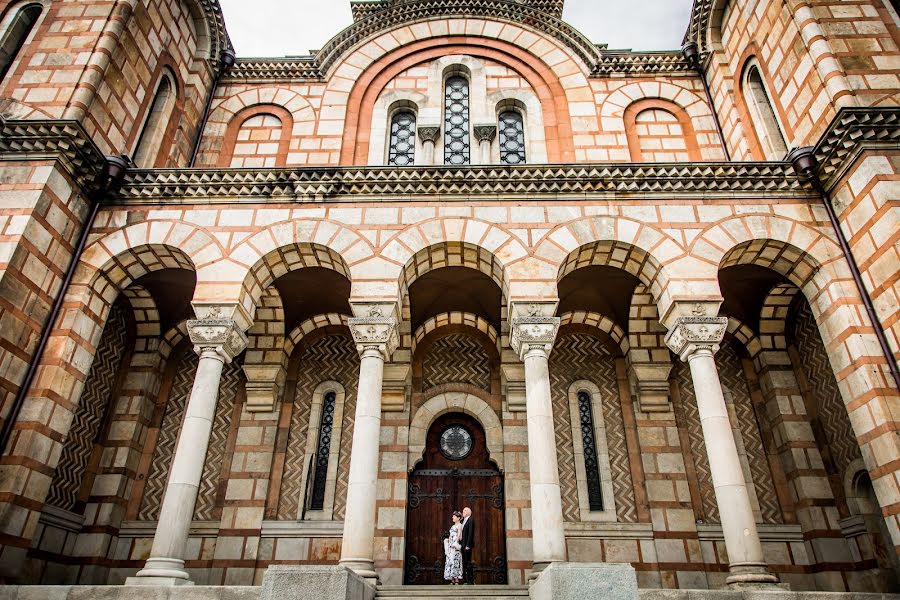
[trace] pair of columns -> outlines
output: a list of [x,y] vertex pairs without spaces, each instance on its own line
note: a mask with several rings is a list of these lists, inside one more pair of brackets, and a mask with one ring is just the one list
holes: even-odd
[[[769,571],[765,561],[746,484],[714,359],[726,330],[727,318],[699,316],[678,318],[666,337],[668,347],[689,364],[727,551],[729,559],[728,585],[775,585],[779,579]],[[513,305],[510,343],[525,365],[527,418],[531,496],[533,558],[535,573],[550,564],[567,560],[549,377],[549,358],[561,321],[553,316],[556,304],[537,304]]]
[[[487,165],[491,164],[491,149],[493,141],[497,134],[497,127],[494,123],[489,125],[475,125],[473,129],[478,145],[478,152],[472,155],[473,163]],[[422,164],[427,165],[435,164],[436,149],[441,130],[440,126],[419,125],[417,132],[423,146]]]
[[[225,317],[220,306],[188,323],[189,334],[200,359],[173,462],[149,559],[137,576],[129,579],[128,584],[175,585],[191,583],[184,566],[184,556],[213,423],[223,367],[246,348],[249,319],[238,310]],[[727,318],[702,317],[680,317],[666,336],[666,343],[690,368],[729,560],[728,584],[775,584],[778,580],[767,568],[714,359],[726,329]],[[399,344],[397,315],[392,304],[353,305],[357,316],[348,322],[361,359],[340,563],[373,582],[377,579],[374,567],[374,545],[384,364]],[[561,321],[554,315],[555,303],[513,304],[510,344],[524,362],[534,569],[537,573],[550,564],[567,560],[549,377],[549,358]]]

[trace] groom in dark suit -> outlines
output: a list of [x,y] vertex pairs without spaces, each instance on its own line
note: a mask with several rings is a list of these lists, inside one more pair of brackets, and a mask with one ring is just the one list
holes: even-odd
[[465,507],[462,512],[463,516],[461,541],[464,576],[464,580],[465,584],[474,584],[474,572],[472,564],[472,552],[475,542],[474,521],[470,507]]

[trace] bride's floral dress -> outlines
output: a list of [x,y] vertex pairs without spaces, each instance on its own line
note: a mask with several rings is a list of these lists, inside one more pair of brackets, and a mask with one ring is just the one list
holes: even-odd
[[445,543],[445,559],[444,580],[461,580],[463,576],[463,568],[461,550],[457,548],[459,541],[460,534],[458,526],[454,525],[449,532],[449,538]]

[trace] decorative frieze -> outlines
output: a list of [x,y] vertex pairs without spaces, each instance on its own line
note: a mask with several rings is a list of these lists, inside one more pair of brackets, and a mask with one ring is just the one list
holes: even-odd
[[681,317],[675,320],[675,325],[667,334],[665,340],[667,346],[683,360],[686,360],[697,351],[708,351],[714,355],[717,351],[726,331],[728,321],[726,317],[698,316],[694,317]]
[[900,107],[868,107],[866,108],[842,108],[833,120],[815,148],[814,153],[818,166],[818,176],[829,190],[854,163],[859,153],[866,149],[900,149]]

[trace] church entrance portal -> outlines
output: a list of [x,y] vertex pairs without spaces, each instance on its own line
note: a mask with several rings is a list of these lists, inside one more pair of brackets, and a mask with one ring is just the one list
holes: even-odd
[[475,522],[475,545],[472,558],[476,584],[507,584],[504,484],[502,473],[489,459],[484,430],[474,418],[461,413],[449,413],[437,419],[429,430],[423,459],[410,474],[408,486],[404,583],[408,585],[432,585],[443,584],[444,557],[442,537],[450,528],[452,512],[467,506],[472,509]]

